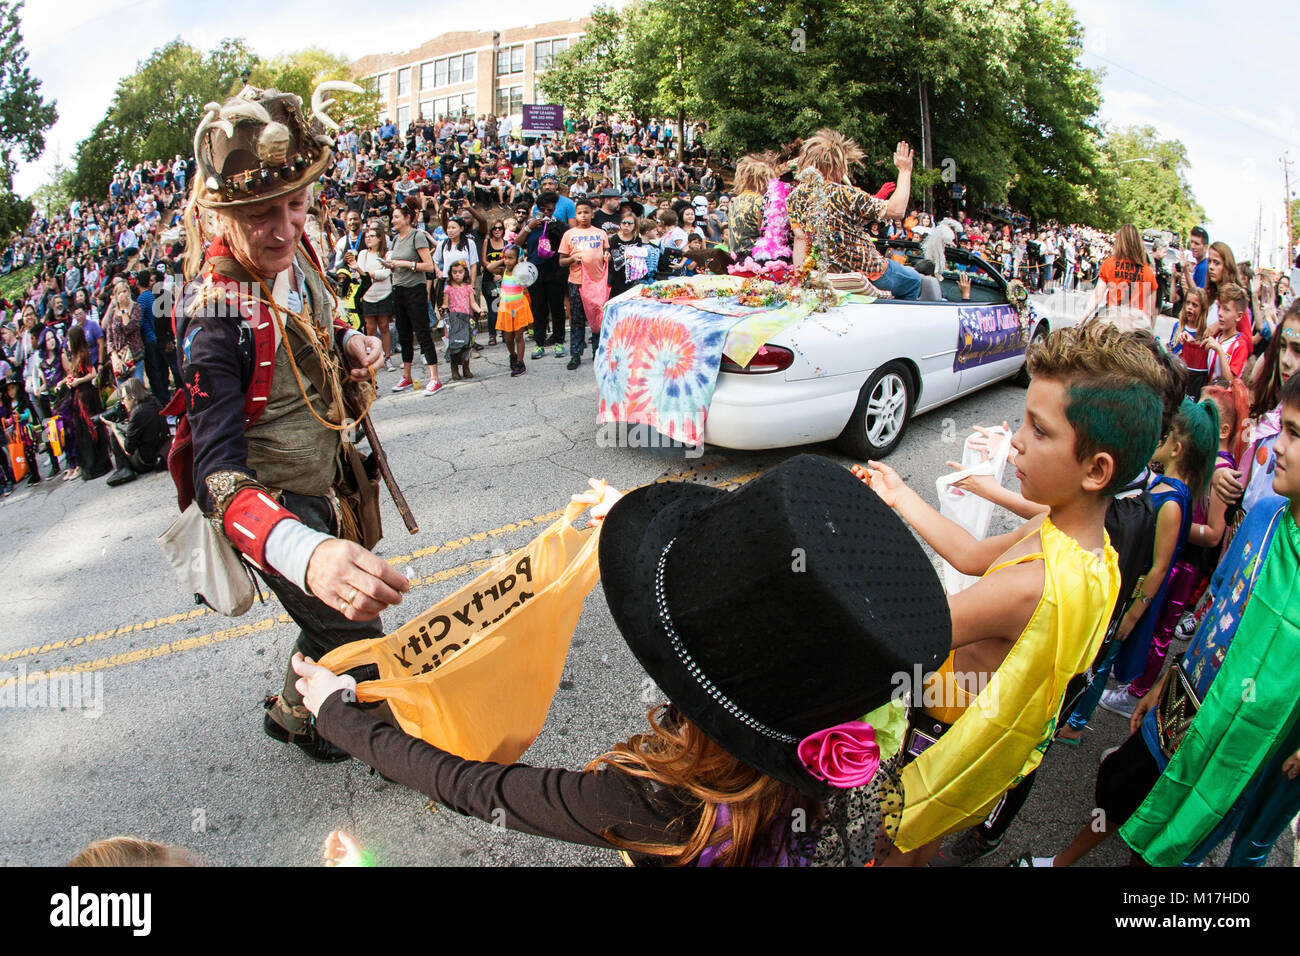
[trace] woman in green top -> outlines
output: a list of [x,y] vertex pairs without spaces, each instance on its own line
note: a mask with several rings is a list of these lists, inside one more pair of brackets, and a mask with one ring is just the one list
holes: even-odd
[[392,389],[396,392],[412,388],[411,368],[413,356],[413,332],[418,338],[428,369],[428,381],[424,390],[428,394],[435,394],[442,388],[437,369],[437,355],[429,327],[427,280],[436,271],[430,252],[430,241],[425,233],[415,228],[420,214],[414,198],[408,198],[405,202],[395,205],[392,214],[392,222],[396,232],[388,257],[382,260],[383,266],[392,269],[393,305],[403,363],[402,379]]

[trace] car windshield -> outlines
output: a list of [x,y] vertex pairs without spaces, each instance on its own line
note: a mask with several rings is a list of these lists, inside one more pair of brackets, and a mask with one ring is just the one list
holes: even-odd
[[[970,303],[1003,303],[1007,301],[1005,281],[995,267],[978,256],[957,247],[950,246],[945,249],[946,268],[940,278],[943,300],[950,302],[963,302],[957,279],[965,272],[971,278]],[[913,268],[925,258],[916,242],[890,242],[883,251],[885,255]]]

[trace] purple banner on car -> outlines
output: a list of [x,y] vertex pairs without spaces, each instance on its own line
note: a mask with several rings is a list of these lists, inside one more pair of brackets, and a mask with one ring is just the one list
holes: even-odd
[[954,372],[1013,357],[1023,353],[1026,347],[1026,331],[1016,310],[1009,305],[958,308],[959,322],[957,347],[953,368]]

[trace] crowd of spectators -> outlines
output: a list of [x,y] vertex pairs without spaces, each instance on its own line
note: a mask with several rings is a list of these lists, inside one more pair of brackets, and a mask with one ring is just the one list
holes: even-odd
[[[374,127],[345,126],[338,131],[334,163],[321,178],[306,230],[356,326],[378,335],[403,360],[394,390],[412,387],[414,339],[420,339],[430,393],[441,389],[435,342],[447,336],[451,313],[470,315],[469,356],[508,339],[513,372],[523,372],[523,339],[529,334],[535,362],[552,350],[576,369],[585,348],[586,321],[573,321],[583,283],[579,265],[604,262],[605,295],[617,295],[633,284],[737,263],[752,256],[790,258],[791,228],[764,195],[769,174],[792,180],[794,148],[768,156],[761,174],[708,148],[706,124],[608,117],[566,118],[562,129],[526,136],[508,116],[416,118],[403,132],[388,120]],[[136,411],[164,406],[179,378],[169,311],[185,251],[182,213],[194,160],[177,155],[116,173],[104,197],[76,199],[57,213],[38,209],[29,227],[2,250],[0,272],[38,266],[31,283],[10,301],[0,300],[7,456],[5,486],[11,485],[20,446],[30,481],[41,479],[40,450],[54,472],[93,478],[107,469],[97,415],[127,379],[139,380],[152,399],[133,402]],[[954,242],[1034,292],[1085,291],[1095,286],[1115,237],[1085,226],[1040,223],[1003,211],[957,215]],[[1158,286],[1158,308],[1184,310],[1187,260],[1205,282],[1203,260],[1213,253],[1203,233],[1185,250],[1168,253],[1159,238],[1146,249]],[[1257,336],[1267,332],[1263,301],[1275,316],[1290,302],[1289,278],[1246,266],[1239,281],[1258,300],[1251,312]],[[873,240],[925,240],[936,218],[902,204],[905,214],[877,218],[868,231]],[[445,279],[456,262],[464,262],[470,290],[468,313],[446,308]],[[505,263],[532,262],[539,276],[525,292],[511,285]],[[473,376],[458,332],[452,377]],[[134,443],[118,456],[117,481],[131,480]],[[516,329],[497,331],[505,284]],[[603,241],[590,242],[590,229],[604,232]],[[84,337],[84,358],[71,350]],[[120,436],[109,428],[109,451]]]

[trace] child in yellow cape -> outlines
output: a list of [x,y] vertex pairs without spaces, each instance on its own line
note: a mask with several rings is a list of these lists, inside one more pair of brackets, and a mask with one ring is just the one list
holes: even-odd
[[924,706],[926,723],[951,725],[904,770],[905,810],[889,865],[926,865],[938,850],[943,837],[986,815],[1004,791],[1037,766],[1052,736],[1067,683],[1091,663],[1098,651],[1119,592],[1118,559],[1105,533],[1104,520],[1109,497],[1140,473],[1160,440],[1162,373],[1148,350],[1110,325],[1093,325],[1054,331],[1026,357],[1032,380],[1027,392],[1024,422],[1012,440],[1022,495],[1050,509],[1013,532],[979,541],[922,500],[892,469],[874,461],[853,470],[941,556],[963,574],[982,576],[973,586],[948,597],[954,634],[951,655],[923,688],[913,688],[913,707]]

